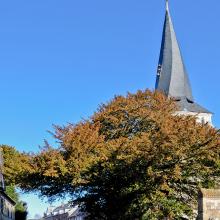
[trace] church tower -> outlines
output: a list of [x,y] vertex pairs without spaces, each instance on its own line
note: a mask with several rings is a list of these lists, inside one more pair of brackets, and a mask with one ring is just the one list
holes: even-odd
[[161,91],[168,97],[173,98],[176,102],[179,108],[177,114],[186,115],[192,115],[197,117],[198,122],[212,124],[212,113],[195,102],[193,96],[189,78],[184,64],[183,59],[174,29],[169,9],[169,5],[168,0],[166,0],[166,10],[161,47],[158,67],[157,72],[156,82],[155,89]]

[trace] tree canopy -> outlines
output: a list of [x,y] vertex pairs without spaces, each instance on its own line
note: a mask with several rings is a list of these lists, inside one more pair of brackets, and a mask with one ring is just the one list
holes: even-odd
[[28,171],[29,168],[30,170],[29,161],[31,157],[29,153],[22,153],[16,150],[16,148],[8,145],[0,145],[0,147],[2,150],[3,158],[4,162],[3,171],[6,185],[11,186],[17,185],[16,184],[17,180],[16,179],[19,173],[20,174],[23,170]]
[[69,124],[65,126],[55,126],[55,131],[53,135],[60,147],[54,148],[47,143],[40,153],[33,155],[22,155],[20,161],[23,165],[15,169],[10,166],[12,157],[5,160],[6,169],[11,170],[6,178],[14,180],[25,191],[39,191],[42,195],[52,199],[70,194],[73,202],[81,204],[83,209],[88,213],[88,219],[118,219],[161,219],[165,217],[172,219],[183,219],[185,215],[191,218],[197,203],[197,195],[199,187],[215,187],[219,185],[220,165],[220,152],[219,131],[207,124],[201,124],[196,122],[195,118],[188,116],[179,116],[175,114],[177,107],[171,99],[166,98],[162,93],[147,91],[139,91],[135,94],[128,93],[126,97],[117,96],[107,104],[102,104],[97,111],[88,120],[84,120],[76,124]]

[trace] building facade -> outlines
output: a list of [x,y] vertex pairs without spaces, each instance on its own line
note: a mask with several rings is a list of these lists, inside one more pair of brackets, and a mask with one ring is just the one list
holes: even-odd
[[84,220],[85,218],[85,214],[81,212],[78,206],[72,206],[72,205],[68,203],[69,204],[61,204],[60,206],[56,207],[49,207],[45,213],[44,212],[44,217],[41,219],[44,220]]
[[0,148],[0,220],[15,220],[15,207],[16,203],[6,194],[5,189],[4,177],[2,172],[3,164],[3,160],[2,151]]
[[200,194],[199,192],[198,207],[198,220],[220,220],[220,190],[206,189],[201,189]]
[[15,202],[8,196],[7,195],[4,191],[0,191],[0,220],[14,220],[15,218]]

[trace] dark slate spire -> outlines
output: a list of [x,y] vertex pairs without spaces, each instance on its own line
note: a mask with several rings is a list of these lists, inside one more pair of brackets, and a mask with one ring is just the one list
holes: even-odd
[[180,110],[195,112],[203,112],[207,113],[208,111],[195,103],[193,97],[190,83],[188,75],[184,64],[179,45],[177,40],[172,21],[169,10],[168,0],[166,0],[166,12],[162,40],[160,55],[157,73],[156,86],[156,90],[162,91],[169,97],[171,97],[178,101],[180,106]]

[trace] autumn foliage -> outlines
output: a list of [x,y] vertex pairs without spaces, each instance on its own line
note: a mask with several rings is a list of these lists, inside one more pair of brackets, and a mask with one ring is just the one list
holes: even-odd
[[21,168],[12,169],[9,157],[5,160],[6,169],[10,170],[7,179],[12,179],[23,189],[27,191],[39,191],[42,195],[52,199],[69,194],[73,202],[79,203],[88,214],[88,219],[124,219],[162,219],[166,217],[170,219],[182,219],[186,216],[192,216],[197,203],[197,192],[200,187],[217,187],[219,183],[220,169],[220,154],[219,131],[206,124],[200,124],[192,117],[174,115],[177,108],[174,101],[157,92],[146,91],[139,91],[135,94],[129,94],[125,97],[118,96],[108,103],[100,106],[98,110],[87,120],[82,121],[77,124],[70,124],[66,126],[55,126],[54,137],[59,144],[59,148],[54,148],[46,144],[39,154],[29,155],[23,159]]

